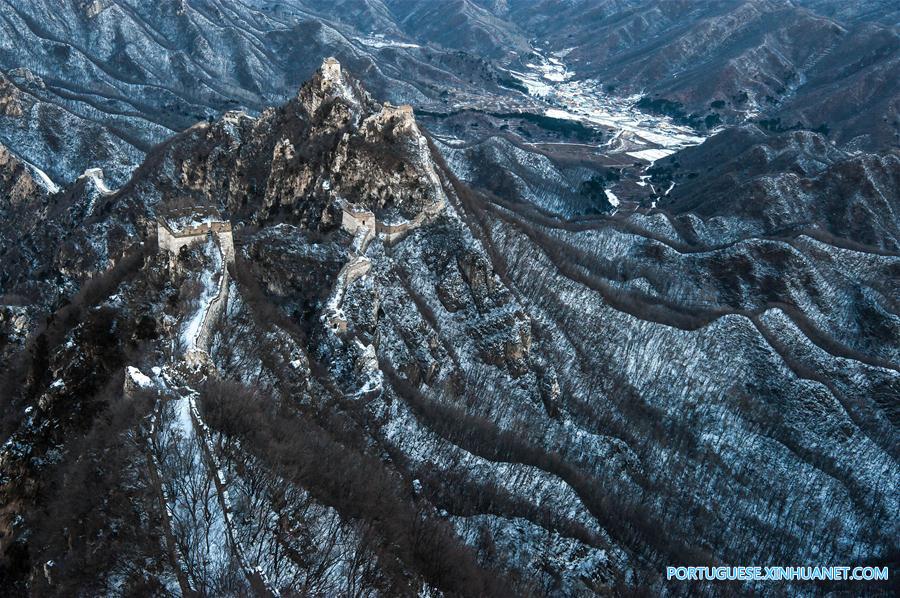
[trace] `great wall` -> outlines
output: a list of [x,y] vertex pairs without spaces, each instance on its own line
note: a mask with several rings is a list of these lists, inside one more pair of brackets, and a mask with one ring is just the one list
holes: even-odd
[[371,236],[379,236],[388,244],[396,243],[413,230],[421,226],[433,218],[444,209],[446,200],[442,197],[421,210],[413,219],[406,219],[394,218],[388,221],[378,220],[374,212],[363,207],[358,206],[343,199],[339,199],[337,203],[341,209],[341,227],[353,235],[359,228],[368,228]]
[[158,250],[168,252],[171,265],[183,248],[205,241],[211,236],[216,239],[221,265],[216,293],[206,305],[196,333],[187,341],[185,349],[185,359],[190,366],[198,368],[209,362],[208,348],[211,340],[213,327],[227,305],[229,280],[227,266],[235,261],[235,254],[231,222],[223,220],[217,215],[206,215],[199,222],[193,218],[194,211],[185,211],[192,216],[190,223],[179,227],[177,217],[173,218],[174,214],[157,220],[157,234]]
[[[234,528],[233,509],[228,490],[228,481],[216,455],[212,440],[213,433],[203,420],[196,401],[199,394],[188,381],[200,371],[205,377],[214,370],[209,353],[214,326],[221,316],[227,304],[229,283],[228,266],[235,258],[232,224],[216,214],[202,216],[199,222],[194,214],[205,212],[201,209],[183,210],[180,217],[174,212],[156,221],[158,251],[168,253],[170,267],[183,248],[215,239],[217,258],[218,281],[215,293],[196,316],[201,319],[195,333],[187,335],[182,360],[177,360],[173,350],[172,362],[152,369],[152,379],[136,368],[129,367],[125,392],[133,392],[139,387],[155,387],[175,405],[176,419],[167,425],[167,433],[177,432],[185,443],[196,442],[200,452],[199,462],[206,476],[213,482],[215,515],[223,524],[225,544],[240,566],[241,571],[256,594],[262,596],[278,596],[277,591],[259,568],[250,566],[244,548]],[[167,547],[173,562],[181,565],[184,557],[176,543],[172,519],[175,515],[177,497],[169,495],[161,480],[162,463],[152,449],[158,442],[164,402],[159,401],[150,419],[151,449],[148,454],[148,465],[164,511],[164,529]],[[198,595],[196,589],[183,567],[179,565],[176,570],[178,584],[185,595]],[[187,218],[191,218],[187,224],[179,224]]]
[[232,227],[230,222],[214,216],[205,216],[203,220],[197,223],[180,226],[176,224],[177,220],[166,218],[157,219],[157,231],[158,247],[160,251],[168,251],[173,258],[178,256],[181,249],[203,240],[210,234],[217,237],[223,256],[227,263],[232,263],[235,257]]
[[[372,264],[364,255],[373,238],[379,237],[387,246],[397,243],[412,231],[434,218],[444,210],[446,202],[439,179],[432,167],[427,167],[424,174],[431,182],[433,201],[424,207],[410,220],[394,214],[385,219],[379,219],[374,211],[340,197],[336,200],[340,213],[341,228],[352,235],[353,239],[348,251],[349,259],[339,273],[327,303],[321,320],[335,333],[346,332],[347,322],[341,306],[347,286],[370,270]],[[206,208],[186,208],[157,220],[156,229],[159,250],[167,252],[172,265],[182,249],[205,240],[210,234],[216,238],[223,261],[226,265],[235,261],[233,232],[231,223],[217,215],[195,216],[206,213]],[[200,329],[187,350],[187,356],[196,366],[208,358],[205,348],[209,342],[213,325],[227,303],[227,267],[222,267],[219,292],[208,305]],[[402,128],[416,128],[411,106],[395,106],[385,103],[381,111],[369,118],[374,126],[383,125],[387,121],[397,121]],[[322,67],[322,77],[332,85],[343,85],[340,63],[333,59],[326,59]],[[420,147],[426,142],[419,131],[414,129],[412,138]]]
[[389,245],[397,242],[413,230],[421,226],[441,212],[445,205],[445,199],[441,197],[418,213],[412,220],[379,221],[373,211],[353,204],[341,198],[337,203],[341,210],[341,225],[344,230],[354,235],[349,251],[350,259],[339,272],[335,285],[326,303],[326,307],[322,319],[333,332],[342,333],[347,331],[347,321],[341,305],[347,287],[354,281],[367,273],[371,267],[371,261],[364,256],[369,243],[377,236]]
[[342,307],[343,300],[346,289],[352,282],[368,273],[371,267],[371,262],[364,254],[372,237],[371,229],[361,225],[355,228],[353,241],[350,247],[350,259],[339,272],[333,288],[326,303],[322,319],[333,332],[338,333],[347,332],[347,319]]
[[[196,403],[197,393],[187,382],[192,372],[211,372],[213,368],[209,352],[214,326],[224,311],[228,301],[228,265],[236,260],[232,224],[215,214],[196,218],[193,210],[188,210],[180,217],[159,218],[156,222],[157,243],[158,251],[167,253],[171,267],[182,249],[214,239],[218,253],[218,281],[215,294],[195,317],[200,317],[199,327],[187,340],[181,360],[176,360],[174,352],[172,363],[153,369],[153,380],[135,368],[130,368],[125,390],[132,392],[139,387],[157,387],[176,404],[177,426],[185,441],[198,443],[205,472],[213,482],[216,499],[215,508],[223,522],[226,542],[246,578],[258,595],[274,596],[278,594],[261,570],[250,566],[233,526],[233,511],[228,492],[228,484],[215,453],[211,431],[204,422]],[[347,330],[347,321],[341,306],[346,289],[351,283],[369,272],[372,263],[365,255],[371,241],[378,235],[387,243],[394,242],[439,212],[443,203],[409,221],[380,224],[373,213],[342,201],[342,229],[353,235],[348,251],[350,258],[339,273],[323,317],[334,333],[341,333]],[[168,494],[161,481],[161,462],[151,450],[147,455],[152,477],[166,514],[173,513],[176,497]],[[381,386],[374,349],[355,339],[366,367],[374,373],[362,391],[369,392]],[[173,562],[181,563],[183,558],[176,544],[172,521],[166,516],[165,525],[166,544]],[[184,570],[179,566],[177,578],[182,591],[192,594],[195,590]],[[162,413],[163,403],[159,403],[151,419],[151,436],[156,439],[161,431],[157,425]],[[178,224],[188,219],[188,224]]]

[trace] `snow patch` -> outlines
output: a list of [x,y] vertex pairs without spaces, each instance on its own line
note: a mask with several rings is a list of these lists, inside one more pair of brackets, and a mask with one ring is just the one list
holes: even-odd
[[612,191],[605,189],[604,191],[609,202],[613,207],[617,207],[620,205],[620,201],[616,195]]
[[200,295],[198,308],[191,316],[184,327],[181,336],[182,346],[188,350],[196,348],[196,344],[205,318],[212,302],[219,293],[219,285],[217,279],[217,275],[221,276],[222,266],[222,260],[221,255],[213,239],[209,238],[204,248],[205,253],[212,263],[212,267],[204,270],[201,276],[202,289]]
[[149,388],[153,387],[153,383],[151,379],[140,371],[139,369],[132,366],[127,366],[127,374],[132,381],[139,387],[144,388]]
[[669,149],[649,149],[643,150],[626,152],[626,154],[635,158],[648,161],[652,163],[675,153],[675,150]]
[[389,39],[382,34],[376,34],[366,37],[354,37],[355,40],[369,47],[378,49],[387,47],[402,48],[421,48],[418,44]]
[[[555,118],[583,122],[613,129],[617,134],[604,145],[625,150],[630,146],[650,143],[663,147],[667,155],[679,149],[701,143],[706,139],[696,134],[691,128],[675,124],[670,117],[651,115],[643,112],[635,106],[641,94],[626,97],[609,95],[597,80],[573,80],[574,75],[561,60],[568,52],[560,52],[546,59],[538,50],[532,50],[536,59],[526,64],[528,73],[508,69],[528,90],[529,95],[543,101],[548,105],[544,115]],[[650,160],[659,159],[659,154],[635,156]]]
[[112,190],[105,183],[103,171],[99,168],[89,168],[91,169],[86,169],[79,179],[86,178],[90,179],[94,184],[98,191],[103,195],[110,195],[116,192]]
[[61,189],[44,171],[29,162],[22,160],[22,161],[35,176],[37,177],[36,182],[42,186],[49,194],[57,194]]

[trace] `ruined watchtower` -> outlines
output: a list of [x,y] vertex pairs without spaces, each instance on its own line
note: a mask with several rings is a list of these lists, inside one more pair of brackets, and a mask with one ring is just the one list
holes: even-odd
[[358,228],[365,227],[374,233],[376,229],[376,221],[374,213],[370,210],[352,203],[340,198],[337,202],[341,209],[341,224],[342,228],[352,234],[355,234]]
[[232,227],[231,223],[216,214],[197,215],[192,209],[181,213],[172,213],[157,219],[157,233],[159,250],[170,252],[173,256],[177,256],[182,248],[204,241],[211,234],[216,236],[224,259],[226,263],[233,263],[235,254],[234,249]]
[[321,69],[323,77],[327,80],[332,80],[339,79],[341,75],[341,64],[333,57],[326,57],[322,64]]

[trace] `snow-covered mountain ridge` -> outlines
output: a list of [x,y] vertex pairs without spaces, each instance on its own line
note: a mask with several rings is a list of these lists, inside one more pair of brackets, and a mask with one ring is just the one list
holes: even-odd
[[[895,149],[806,127],[784,129],[735,113],[741,124],[695,129],[671,114],[651,117],[585,68],[586,49],[542,44],[521,30],[551,34],[524,3],[465,1],[447,3],[190,0],[160,3],[158,15],[139,2],[50,3],[0,2],[7,32],[31,40],[21,53],[0,41],[0,61],[30,63],[0,84],[0,347],[0,585],[18,595],[372,595],[549,596],[792,593],[889,593],[880,584],[681,584],[664,580],[666,564],[840,563],[894,566],[897,532],[899,345],[900,163]],[[682,16],[657,22],[661,45],[742,31],[738,50],[771,25],[772,10],[791,20],[805,9],[769,2],[698,7],[700,26],[676,35]],[[603,23],[622,18],[621,34],[640,24],[632,3],[603,3]],[[579,8],[586,24],[599,16],[577,1],[552,5],[565,36],[579,32],[567,11]],[[179,120],[163,116],[170,92],[199,110]],[[890,68],[890,55],[876,54],[859,72]],[[840,43],[822,62],[850,60]],[[841,130],[853,130],[856,114],[841,119]],[[520,83],[547,87],[525,95]],[[636,62],[647,49],[633,39]]]

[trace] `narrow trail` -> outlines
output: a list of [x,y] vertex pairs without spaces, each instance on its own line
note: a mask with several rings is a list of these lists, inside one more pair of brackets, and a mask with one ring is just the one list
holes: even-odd
[[230,549],[238,562],[244,575],[256,594],[260,596],[279,596],[278,592],[272,588],[262,571],[258,568],[251,567],[246,559],[245,552],[235,533],[232,518],[233,511],[227,488],[227,481],[216,456],[209,428],[203,420],[196,403],[196,399],[200,394],[188,386],[180,389],[187,392],[179,399],[188,402],[190,417],[192,424],[192,430],[201,452],[202,459],[206,466],[206,474],[213,482],[215,488],[217,501],[223,517],[224,528]]

